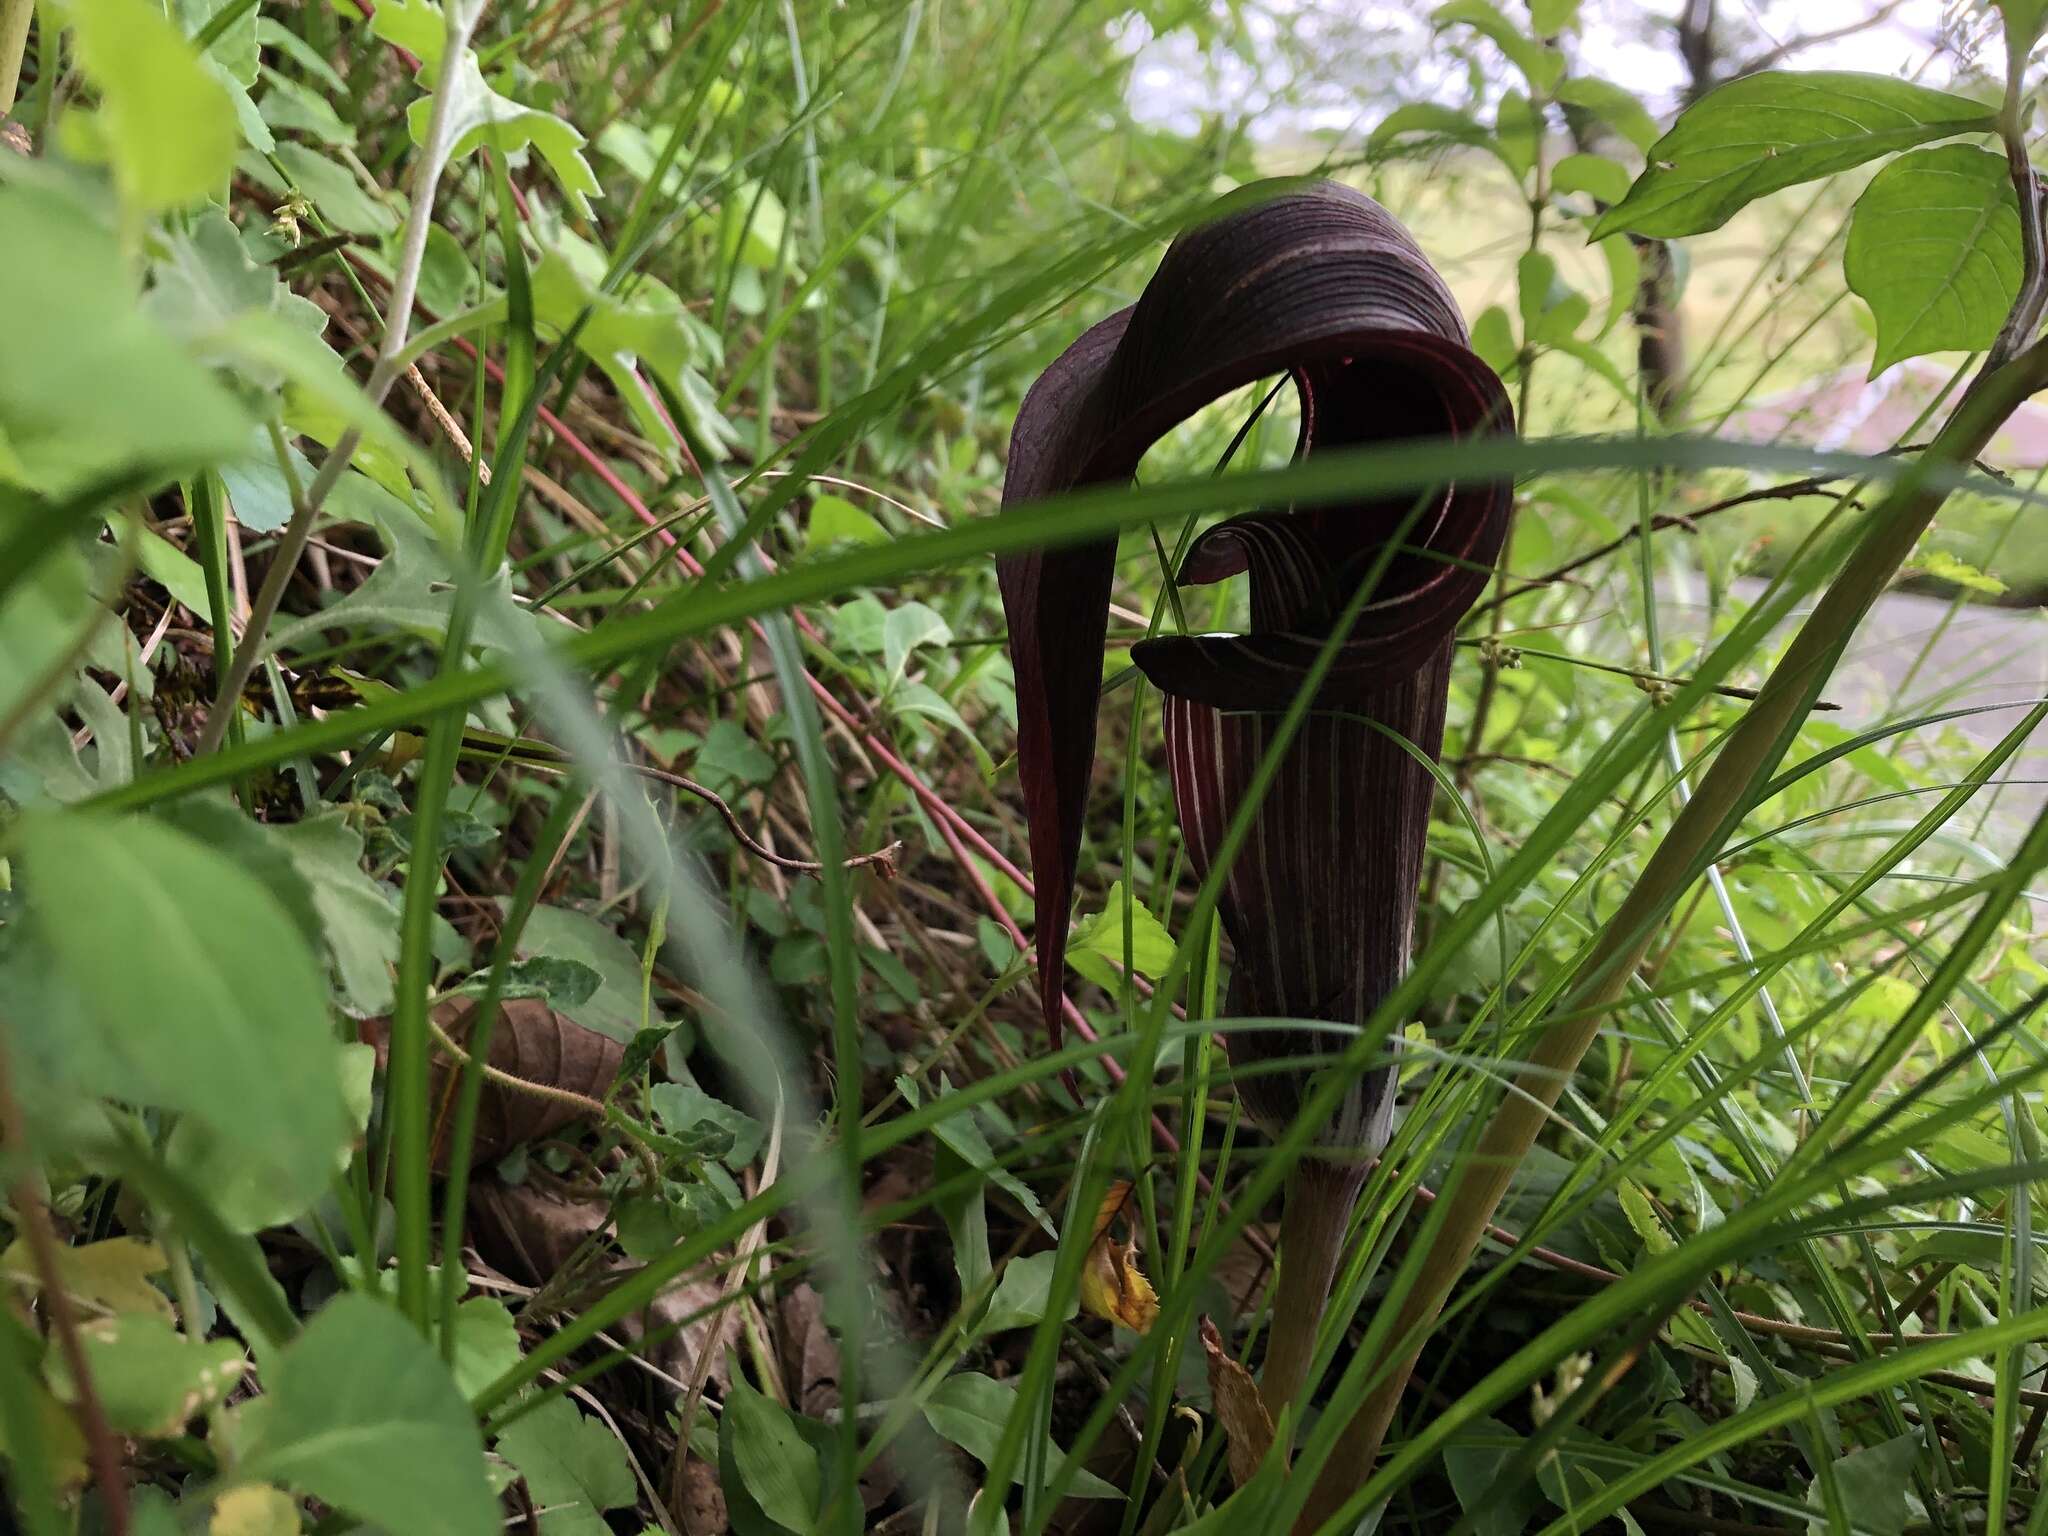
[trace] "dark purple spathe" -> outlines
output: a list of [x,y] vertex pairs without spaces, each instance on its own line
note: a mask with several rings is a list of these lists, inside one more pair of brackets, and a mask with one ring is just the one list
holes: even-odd
[[[1220,908],[1234,951],[1232,1014],[1359,1023],[1397,982],[1407,958],[1434,778],[1375,721],[1435,758],[1440,749],[1454,627],[1483,589],[1507,528],[1510,488],[1487,482],[1380,500],[1236,517],[1204,533],[1178,576],[1186,584],[1249,575],[1252,627],[1246,636],[1165,636],[1135,646],[1132,660],[1164,694],[1168,750],[1180,819],[1198,870],[1206,873],[1272,732],[1341,614],[1390,540],[1401,541],[1348,634],[1228,876]],[[1409,438],[1462,437],[1512,432],[1512,413],[1496,375],[1472,353],[1451,294],[1398,222],[1365,196],[1333,183],[1292,185],[1177,238],[1136,304],[1091,328],[1047,370],[1026,397],[1012,436],[1005,510],[1087,484],[1128,480],[1150,445],[1196,411],[1238,388],[1281,372],[1292,376],[1302,401],[1298,453]],[[1089,784],[1115,543],[1107,542],[1006,558],[998,565],[1017,682],[1020,768],[1035,864],[1038,969],[1048,1026],[1057,1040],[1070,902]],[[1378,1145],[1391,1107],[1391,1068],[1367,1081],[1323,1139],[1331,1145]],[[1251,1075],[1241,1085],[1250,1107],[1271,1123],[1287,1120],[1300,1096],[1299,1074]],[[1240,1067],[1315,1049],[1312,1030],[1239,1034],[1232,1052]]]

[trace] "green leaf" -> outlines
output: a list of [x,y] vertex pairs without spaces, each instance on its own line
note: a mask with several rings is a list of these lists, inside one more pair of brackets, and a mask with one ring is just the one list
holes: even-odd
[[1489,38],[1524,76],[1536,93],[1547,96],[1558,84],[1566,65],[1562,53],[1530,36],[1487,0],[1453,0],[1434,11],[1431,21],[1437,29],[1456,24],[1468,25]]
[[1474,321],[1471,330],[1471,343],[1475,352],[1498,373],[1505,375],[1516,361],[1518,347],[1509,316],[1501,305],[1488,305]]
[[1978,102],[1887,76],[1845,72],[1766,72],[1725,83],[1694,104],[1648,152],[1649,164],[1625,198],[1595,226],[1595,237],[1624,230],[1662,238],[1716,230],[1746,204],[1777,190],[1853,168],[1880,156],[1958,134],[1993,130],[1996,117]]
[[[241,1347],[232,1340],[204,1341],[190,1339],[158,1315],[130,1313],[86,1323],[79,1334],[87,1369],[110,1427],[119,1433],[157,1440],[178,1435],[196,1414],[223,1399],[248,1367]],[[62,1366],[61,1352],[51,1353],[52,1385],[62,1398],[75,1400],[76,1390]]]
[[229,79],[244,87],[255,84],[259,70],[258,5],[237,0],[176,0],[175,11],[185,35],[196,42],[197,37],[220,12],[240,5],[240,14],[233,18],[207,48],[205,57],[219,65]]
[[[1045,1317],[1053,1274],[1058,1256],[1056,1250],[1011,1259],[1004,1269],[978,1331],[990,1333],[1035,1325]],[[1079,1311],[1076,1302],[1070,1296],[1064,1318],[1072,1318]]]
[[2024,275],[2018,203],[2003,156],[1960,144],[1920,150],[1895,159],[1874,177],[1854,207],[1844,258],[1847,283],[1869,305],[1878,329],[1871,376],[1905,359],[1936,351],[1985,349],[1996,339]]
[[534,1504],[544,1511],[538,1525],[543,1536],[610,1536],[602,1511],[633,1505],[639,1489],[620,1442],[601,1422],[585,1416],[566,1398],[555,1398],[511,1425],[498,1439],[498,1451],[522,1473]]
[[1631,240],[1626,235],[1613,235],[1597,242],[1608,270],[1609,288],[1609,301],[1599,329],[1599,335],[1605,335],[1621,317],[1629,312],[1637,297],[1641,279],[1641,258]]
[[474,1419],[451,1374],[422,1336],[393,1309],[363,1295],[349,1294],[330,1302],[267,1372],[265,1412],[237,1472],[246,1478],[283,1483],[392,1530],[431,1530],[450,1536],[492,1536],[499,1528],[498,1506],[484,1475],[483,1447]]
[[[947,1377],[923,1404],[924,1416],[936,1434],[966,1451],[987,1466],[992,1461],[1011,1416],[1020,1411],[1014,1386],[971,1371]],[[1069,1486],[1069,1497],[1089,1499],[1121,1499],[1120,1490],[1084,1469],[1077,1469]],[[1059,1472],[1065,1454],[1055,1446],[1045,1462],[1048,1482]],[[1022,1457],[1013,1471],[1013,1482],[1023,1481]]]
[[160,8],[143,0],[68,0],[79,62],[100,90],[102,106],[95,122],[125,202],[144,211],[167,210],[196,202],[222,190],[232,170],[240,139],[235,110],[227,91]]
[[1575,77],[1562,82],[1555,93],[1559,101],[1588,111],[1619,133],[1639,150],[1646,150],[1659,137],[1656,122],[1634,94],[1622,87],[1596,77]]
[[818,1454],[800,1432],[788,1411],[744,1382],[735,1374],[724,1404],[725,1425],[730,1429],[733,1459],[746,1490],[768,1518],[791,1532],[806,1532],[813,1529],[822,1495],[822,1475]]
[[[1873,1446],[1852,1451],[1833,1462],[1832,1473],[1844,1510],[1859,1536],[1901,1536],[1908,1518],[1907,1495],[1913,1480],[1913,1468],[1920,1451],[1920,1433],[1913,1431]],[[1807,1502],[1819,1509],[1823,1503],[1817,1478],[1808,1491]],[[1809,1530],[1826,1530],[1826,1521],[1809,1521]]]
[[775,761],[740,725],[731,721],[719,721],[706,732],[692,762],[692,775],[714,791],[727,792],[737,786],[756,786],[767,783],[775,776]]
[[946,620],[926,604],[910,600],[890,609],[882,627],[882,642],[887,683],[894,684],[903,677],[912,654],[924,645],[943,645],[951,640],[952,632]]
[[1503,92],[1497,105],[1494,144],[1496,153],[1518,179],[1527,178],[1534,167],[1538,149],[1548,129],[1542,111],[1529,97],[1518,91],[1510,89]]
[[1994,6],[2001,12],[2006,36],[2008,56],[2016,70],[2022,67],[2048,20],[2048,0],[1993,0]]
[[0,720],[6,720],[67,659],[88,626],[98,622],[98,609],[91,599],[87,563],[77,547],[67,540],[51,551],[24,584],[17,585],[0,608]]
[[1551,257],[1539,251],[1525,253],[1518,259],[1518,300],[1524,337],[1532,344],[1562,345],[1571,341],[1591,310],[1589,301],[1562,281]]
[[600,982],[589,999],[572,1005],[553,1004],[574,1022],[623,1042],[633,1041],[642,1024],[642,988],[639,956],[614,930],[596,919],[570,908],[540,906],[531,913],[519,945],[520,953],[529,957],[539,955],[580,962],[596,972]]
[[1499,1443],[1472,1446],[1454,1441],[1444,1449],[1444,1466],[1462,1510],[1472,1519],[1478,1536],[1520,1536],[1541,1502],[1541,1495],[1533,1480],[1525,1480],[1510,1490],[1494,1491],[1495,1478],[1518,1449],[1522,1436],[1496,1419],[1483,1418],[1472,1425],[1471,1435]]
[[[585,138],[569,122],[549,112],[527,107],[497,93],[488,85],[474,56],[465,54],[457,70],[448,107],[451,162],[488,147],[511,156],[529,147],[540,152],[578,216],[589,217],[588,197],[600,194],[600,185],[581,151]],[[415,144],[425,145],[433,110],[431,94],[413,103],[408,111],[408,126]]]
[[398,912],[388,888],[362,871],[363,839],[340,810],[329,810],[290,824],[265,826],[268,837],[282,848],[309,889],[346,1011],[359,1018],[389,1012],[393,996],[393,970],[399,957]]
[[474,1396],[518,1362],[522,1351],[516,1323],[504,1304],[490,1297],[473,1297],[461,1303],[456,1312],[455,1343],[452,1365],[458,1389],[466,1399]]
[[604,981],[596,969],[580,961],[543,955],[537,955],[511,964],[506,973],[506,996],[544,998],[552,1008],[564,1010],[588,1004]]
[[1547,38],[1554,36],[1577,24],[1580,0],[1529,0],[1532,27],[1538,36]]
[[[317,339],[324,330],[327,317],[317,304],[292,294],[272,271],[252,260],[237,230],[219,209],[209,208],[190,219],[186,229],[165,238],[163,255],[152,267],[152,286],[144,301],[144,310],[195,352],[216,363],[234,363],[242,377],[256,389],[272,390],[284,381],[278,372],[252,370],[240,355],[223,356],[209,346],[249,313],[273,313]],[[260,458],[276,468],[266,434],[256,434],[261,441]]]
[[821,550],[842,543],[864,544],[886,542],[889,536],[886,529],[871,515],[844,498],[823,493],[814,499],[806,531],[806,552]]
[[1369,160],[1384,159],[1395,140],[1408,133],[1426,135],[1429,139],[1492,147],[1492,137],[1489,131],[1468,113],[1434,103],[1417,102],[1403,104],[1386,115],[1367,138],[1366,153]]
[[1627,171],[1617,162],[1603,155],[1588,153],[1577,153],[1562,157],[1551,171],[1551,184],[1554,191],[1562,193],[1582,192],[1608,203],[1616,203],[1626,196],[1631,181]]
[[[14,461],[11,476],[46,494],[59,495],[128,467],[159,471],[165,478],[234,457],[244,450],[251,423],[239,404],[139,306],[116,237],[90,211],[54,188],[21,183],[0,186],[0,228],[5,230],[6,259],[0,261],[0,311],[7,341],[0,349],[0,438]],[[6,453],[0,453],[0,482],[10,478]]]
[[1175,952],[1174,940],[1157,918],[1140,901],[1131,904],[1131,945],[1128,957],[1125,950],[1124,891],[1122,881],[1113,884],[1100,913],[1076,926],[1070,939],[1069,960],[1082,975],[1113,991],[1117,985],[1116,974],[1105,961],[1151,979],[1163,975]]
[[1913,569],[1928,576],[1977,592],[1998,597],[2008,591],[2008,584],[1944,550],[1931,550],[1915,558]]
[[[302,934],[258,880],[219,852],[147,818],[60,813],[24,817],[17,834],[38,955],[77,1015],[57,1049],[78,1089],[185,1113],[292,1194],[317,1199],[334,1172],[335,1150],[352,1135],[341,1084],[344,1057],[327,1024],[325,980]],[[15,1021],[25,1033],[65,1027],[59,1020],[23,1016]]]

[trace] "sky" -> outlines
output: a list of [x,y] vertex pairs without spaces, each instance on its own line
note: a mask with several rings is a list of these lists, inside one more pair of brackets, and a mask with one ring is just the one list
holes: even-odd
[[[1158,37],[1136,12],[1123,25],[1122,44],[1136,54],[1130,96],[1141,119],[1190,133],[1212,112],[1253,115],[1255,136],[1271,139],[1312,131],[1363,134],[1398,99],[1432,99],[1454,104],[1470,99],[1464,67],[1430,42],[1431,2],[1385,3],[1381,0],[1263,0],[1243,8],[1237,48],[1213,47],[1205,52],[1185,30]],[[1574,68],[1629,86],[1661,115],[1673,106],[1684,77],[1668,24],[1681,0],[1583,0]],[[1938,85],[1952,73],[1952,57],[1944,52],[1945,19],[1955,12],[1967,27],[1983,25],[1960,0],[1907,0],[1871,29],[1800,51],[1795,66],[1912,75]],[[1772,42],[1827,33],[1869,17],[1879,0],[1722,0],[1721,13]],[[1521,14],[1521,0],[1500,0],[1503,11]],[[1303,79],[1302,54],[1320,78]],[[1290,80],[1300,101],[1282,100]]]

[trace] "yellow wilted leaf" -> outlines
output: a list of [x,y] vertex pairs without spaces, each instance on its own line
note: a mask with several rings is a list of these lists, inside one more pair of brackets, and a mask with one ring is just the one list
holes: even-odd
[[[67,1291],[96,1313],[151,1312],[170,1322],[175,1314],[168,1298],[148,1281],[147,1276],[163,1271],[167,1261],[158,1245],[138,1239],[124,1237],[58,1249],[57,1268]],[[35,1272],[25,1241],[19,1238],[0,1254],[0,1275],[11,1282],[36,1286]]]
[[225,1493],[216,1503],[209,1527],[209,1536],[296,1536],[301,1527],[297,1506],[291,1497],[279,1489],[268,1485],[250,1485]]
[[1082,1310],[1143,1334],[1149,1330],[1159,1311],[1156,1293],[1136,1264],[1137,1247],[1134,1224],[1126,1223],[1129,1234],[1121,1244],[1112,1239],[1109,1231],[1131,1200],[1133,1185],[1127,1180],[1118,1180],[1110,1185],[1094,1222],[1088,1255],[1080,1278],[1079,1299]]

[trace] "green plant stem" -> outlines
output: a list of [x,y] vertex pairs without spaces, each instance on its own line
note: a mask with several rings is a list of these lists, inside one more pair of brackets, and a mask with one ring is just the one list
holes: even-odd
[[[1449,1199],[1449,1211],[1413,1288],[1393,1302],[1399,1309],[1391,1335],[1401,1353],[1364,1399],[1309,1500],[1297,1530],[1316,1531],[1340,1508],[1377,1457],[1430,1325],[1468,1264],[1518,1168],[1595,1037],[1606,1010],[1619,998],[1665,917],[1726,840],[1789,747],[1839,656],[1869,608],[1897,572],[1948,495],[1915,473],[1896,484],[1875,511],[1862,541],[1801,629],[1740,725],[1736,728],[1581,967],[1560,1019],[1533,1041],[1512,1090],[1501,1102]],[[2036,343],[2008,363],[1979,377],[1921,462],[1950,467],[1975,458],[2021,402],[2048,384],[2048,344]]]
[[21,68],[36,0],[0,0],[0,118],[11,113],[16,102]]
[[1281,1231],[1281,1262],[1271,1307],[1272,1329],[1260,1381],[1260,1392],[1275,1423],[1308,1385],[1323,1315],[1349,1228],[1351,1216],[1367,1172],[1365,1164],[1342,1165],[1307,1156],[1295,1165],[1286,1180]]

